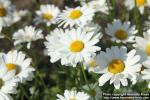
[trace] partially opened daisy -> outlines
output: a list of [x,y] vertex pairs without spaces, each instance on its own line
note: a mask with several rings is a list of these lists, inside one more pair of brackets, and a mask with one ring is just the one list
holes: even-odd
[[92,70],[92,72],[98,68],[98,64],[97,66],[95,59],[96,61],[95,57],[91,57],[88,61],[84,62],[84,66],[86,70],[87,69],[90,73]]
[[141,14],[145,13],[144,12],[144,10],[145,6],[149,6],[150,8],[150,0],[125,0],[125,6],[130,10],[131,10],[136,7],[138,8]]
[[57,98],[59,98],[56,100],[88,100],[89,99],[89,95],[85,94],[87,93],[82,92],[78,92],[74,90],[65,90],[64,95],[64,96],[57,94]]
[[149,55],[150,57],[150,29],[148,30],[147,31],[143,33],[143,37],[141,37],[137,36],[135,39],[136,42],[133,46],[137,49],[139,54],[141,55],[142,59],[140,60],[145,61],[146,60]]
[[[89,6],[94,9],[95,12],[98,12],[99,11],[103,13],[108,14],[108,10],[109,10],[106,0],[90,0],[92,1],[88,2],[88,6]],[[81,3],[84,5],[87,3],[85,2]]]
[[[76,29],[69,30],[67,28],[65,31],[59,30],[58,29],[56,39],[54,35],[55,42],[53,39],[50,38],[54,36],[47,36],[47,41],[49,42],[45,42],[46,47],[48,48],[49,54],[51,58],[51,59],[55,59],[54,61],[61,59],[61,61],[62,65],[66,65],[69,64],[75,67],[77,63],[81,62],[88,61],[91,56],[95,55],[96,51],[99,51],[100,49],[101,48],[95,45],[99,42],[100,36],[102,34],[98,33],[96,36],[93,31],[93,33],[88,33],[84,30],[80,28]],[[54,48],[51,50],[49,49]],[[59,32],[59,36],[58,34]],[[56,44],[57,42],[57,46]]]
[[150,57],[145,61],[144,60],[143,64],[145,68],[141,73],[142,73],[142,79],[147,80],[149,82],[148,87],[149,89],[150,87]]
[[56,19],[58,15],[60,12],[59,8],[54,5],[46,4],[48,5],[42,5],[40,6],[40,10],[36,11],[37,17],[36,16],[35,20],[37,24],[42,23],[46,23],[48,27],[49,26],[52,24],[56,24]]
[[126,42],[130,43],[132,43],[136,40],[134,40],[136,32],[137,34],[137,29],[136,31],[135,26],[131,26],[129,21],[127,21],[123,23],[119,20],[115,20],[111,23],[113,24],[108,24],[106,30],[105,28],[106,34],[109,34],[107,35],[111,36],[111,40],[114,41],[116,41],[118,43],[122,42],[123,43],[128,43]]
[[13,34],[13,39],[15,40],[14,45],[17,45],[23,43],[27,43],[27,48],[29,49],[31,45],[31,42],[34,41],[39,40],[37,39],[42,39],[43,37],[42,30],[38,29],[36,31],[35,27],[31,26],[26,26],[25,28],[21,29],[20,29],[16,32]]
[[141,64],[139,64],[140,57],[139,55],[135,55],[136,51],[137,50],[132,50],[128,53],[127,54],[127,49],[126,47],[122,47],[118,48],[116,45],[115,47],[107,48],[106,47],[106,52],[101,51],[101,53],[100,54],[96,56],[96,62],[99,67],[94,71],[97,73],[102,74],[100,78],[99,79],[99,86],[103,86],[104,84],[110,80],[110,84],[114,84],[114,86],[117,90],[118,89],[120,88],[120,84],[124,85],[122,86],[127,86],[128,84],[128,78],[131,82],[132,80],[132,84],[135,84],[137,80],[137,74],[141,69]]
[[0,99],[3,100],[12,100],[12,96],[11,98],[10,94],[16,94],[17,92],[16,87],[17,89],[17,84],[18,80],[16,79],[14,79],[15,74],[15,70],[10,71],[8,72],[6,68],[7,67],[1,66],[0,67]]
[[69,27],[78,26],[82,27],[88,23],[86,22],[91,22],[91,21],[93,18],[94,14],[94,10],[92,8],[85,5],[85,6],[73,8],[70,8],[66,7],[66,9],[62,11],[63,12],[59,14],[58,19],[59,26],[62,26],[63,24],[64,28],[65,28],[69,26]]
[[20,11],[14,10],[13,13],[13,20],[12,18],[13,22],[14,23],[15,23],[21,20],[21,18],[27,15],[28,11],[29,10],[18,10]]
[[27,80],[31,80],[33,77],[33,71],[35,70],[31,65],[31,58],[26,58],[26,56],[23,52],[15,50],[11,50],[13,51],[10,51],[6,54],[4,54],[1,56],[2,58],[1,57],[2,61],[2,65],[6,66],[7,70],[10,71],[15,70],[16,74],[15,72],[15,78],[19,79],[21,83],[22,82],[23,82]]

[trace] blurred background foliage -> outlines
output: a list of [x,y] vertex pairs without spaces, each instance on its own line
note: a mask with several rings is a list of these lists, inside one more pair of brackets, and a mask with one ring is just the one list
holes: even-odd
[[[59,63],[61,62],[53,63],[55,64],[50,63],[49,58],[48,56],[44,56],[43,51],[45,48],[43,44],[44,40],[37,40],[39,41],[33,43],[33,44],[30,50],[26,49],[26,46],[22,46],[21,50],[25,52],[29,55],[28,56],[32,58],[33,62],[32,64],[36,69],[35,74],[35,78],[31,81],[21,85],[19,85],[17,95],[14,95],[14,100],[55,100],[56,98],[56,94],[63,94],[64,90],[67,89],[71,89],[75,86],[77,90],[83,90],[83,86],[87,84],[81,71],[82,71],[80,66],[76,67],[77,68],[63,66]],[[75,0],[12,0],[12,3],[16,5],[17,9],[26,9],[30,12],[26,15],[28,16],[23,17],[21,21],[12,25],[12,26],[4,28],[3,32],[7,37],[7,38],[0,40],[0,45],[1,51],[6,52],[10,50],[16,48],[13,46],[13,42],[11,39],[13,33],[17,30],[27,25],[34,25],[33,17],[34,19],[35,17],[35,11],[38,10],[41,4],[54,4],[60,8],[64,10],[65,6],[74,7],[78,6],[81,4],[78,2],[72,2]],[[102,33],[104,33],[104,37],[102,39],[99,44],[102,48],[103,51],[107,47],[109,47],[116,44],[112,43],[109,39],[109,37],[105,35],[104,30],[104,29],[107,25],[107,23],[111,22],[115,19],[120,19],[123,21],[128,20],[126,21],[130,20],[132,24],[136,25],[139,31],[137,35],[141,35],[142,36],[144,20],[148,20],[148,16],[150,13],[150,9],[146,9],[146,13],[144,15],[140,15],[139,11],[135,8],[133,11],[129,12],[126,9],[123,4],[123,0],[106,0],[108,1],[108,5],[113,8],[109,11],[109,15],[106,15],[101,13],[97,13],[94,17],[94,22],[98,23],[102,28]],[[145,92],[149,91],[147,88],[147,84],[144,80],[144,82],[137,83],[139,84],[133,86],[123,87],[122,88],[118,90],[114,90],[113,86],[109,85],[106,85],[102,87],[102,91],[105,92],[125,92],[132,91],[141,92]],[[53,25],[49,27],[48,27],[44,24],[42,24],[35,27],[42,29],[45,36],[57,26],[58,25]],[[98,81],[99,75],[92,73],[90,73],[86,72],[86,78],[87,76],[88,83],[94,83]],[[131,49],[131,44],[128,44],[127,47]],[[90,95],[90,91],[85,91],[89,92]]]

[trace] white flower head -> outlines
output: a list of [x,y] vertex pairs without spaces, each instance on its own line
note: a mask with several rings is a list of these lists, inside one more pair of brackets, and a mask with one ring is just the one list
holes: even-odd
[[150,81],[150,58],[149,56],[147,60],[143,62],[143,64],[145,68],[141,73],[142,73],[142,79],[147,80],[149,83],[148,86],[149,89],[150,87],[150,83],[149,79]]
[[144,10],[145,6],[146,6],[150,7],[150,0],[125,0],[125,5],[129,11],[130,10],[131,10],[136,7],[137,7],[142,15],[144,12]]
[[[95,12],[99,12],[99,11],[103,13],[108,14],[108,10],[109,10],[106,0],[92,0],[90,1],[89,1],[87,5],[92,8],[93,8]],[[82,5],[85,5],[86,3],[87,2],[83,2]]]
[[15,77],[17,80],[18,78],[20,82],[25,82],[27,80],[32,80],[33,76],[33,71],[35,70],[31,65],[31,58],[26,58],[26,56],[23,52],[15,50],[11,50],[13,51],[10,51],[6,54],[2,54],[1,58],[2,60],[2,65],[6,66],[6,67],[8,71],[8,72],[14,70],[15,70]]
[[14,10],[14,8],[11,4],[10,0],[0,0],[0,27],[10,26],[12,24],[12,20],[13,16],[11,15],[13,15],[12,10]]
[[57,94],[57,98],[59,98],[56,100],[88,100],[89,98],[89,97],[86,93],[82,92],[78,92],[74,90],[69,91],[71,90],[65,90],[64,95],[64,96]]
[[24,16],[23,12],[22,14],[20,13],[23,11],[17,11],[14,5],[10,3],[12,2],[9,0],[0,0],[0,27],[6,27],[11,25],[20,20],[22,16]]
[[9,71],[5,68],[7,67],[1,66],[0,67],[0,99],[3,100],[12,100],[12,96],[11,98],[10,94],[16,94],[17,93],[17,89],[16,91],[18,80],[13,78],[16,76],[15,75],[15,71],[14,70],[7,72]]
[[135,40],[136,42],[133,46],[137,49],[139,54],[141,55],[142,59],[140,60],[145,61],[147,58],[148,57],[150,56],[150,29],[148,30],[147,31],[143,33],[143,37],[136,36]]
[[105,30],[108,35],[112,37],[111,39],[112,41],[116,41],[118,43],[122,42],[123,43],[128,43],[126,42],[130,43],[132,43],[136,40],[134,40],[136,32],[137,34],[137,29],[136,31],[135,26],[131,26],[130,24],[131,23],[127,21],[123,23],[119,20],[114,20],[112,24],[108,24],[106,29]]
[[[77,63],[81,62],[88,61],[91,56],[95,55],[96,51],[100,51],[100,47],[96,46],[96,45],[99,41],[100,38],[99,38],[101,34],[99,33],[98,32],[96,36],[93,31],[93,33],[88,33],[84,30],[80,28],[76,29],[67,30],[69,29],[67,29],[64,31],[60,29],[54,30],[52,34],[47,36],[46,38],[48,42],[45,42],[45,45],[47,49],[48,47],[49,54],[51,58],[51,61],[54,62],[60,59],[62,65],[68,65],[66,64],[73,65],[75,67]],[[55,34],[57,35],[54,35]]]
[[22,17],[26,16],[29,11],[27,10],[18,10],[20,11],[14,10],[13,15],[13,23],[15,23],[21,20]]
[[106,48],[106,52],[101,51],[101,53],[100,54],[96,56],[96,62],[99,67],[100,68],[95,69],[95,73],[99,73],[103,75],[99,78],[99,86],[103,86],[106,82],[110,80],[110,84],[114,84],[114,87],[117,89],[121,88],[120,87],[120,82],[123,86],[127,86],[128,84],[128,78],[131,82],[132,80],[132,84],[135,84],[137,80],[137,74],[141,69],[141,64],[139,64],[140,57],[139,55],[135,55],[136,51],[137,50],[132,50],[128,53],[127,54],[127,49],[126,47],[122,47],[118,48],[119,47],[115,46],[116,47]]
[[53,5],[48,4],[46,5],[42,5],[40,6],[40,10],[36,11],[37,17],[36,16],[35,20],[37,24],[42,23],[46,23],[48,27],[49,26],[52,24],[56,24],[56,19],[58,15],[60,12],[59,8]]
[[85,5],[85,6],[73,8],[70,8],[66,7],[66,9],[62,11],[63,12],[59,14],[58,19],[59,26],[62,26],[62,24],[64,28],[68,27],[69,25],[69,27],[78,26],[82,27],[92,20],[94,15],[94,10],[92,8]]
[[42,30],[38,29],[36,31],[35,27],[31,26],[26,26],[25,28],[21,29],[20,29],[16,32],[13,34],[13,39],[15,40],[14,45],[16,45],[27,42],[28,44],[27,43],[27,47],[29,50],[32,41],[35,41],[39,39],[43,39],[43,37]]
[[94,70],[98,67],[95,60],[95,57],[91,57],[87,62],[84,62],[84,65],[85,69],[88,69],[88,72],[94,72]]

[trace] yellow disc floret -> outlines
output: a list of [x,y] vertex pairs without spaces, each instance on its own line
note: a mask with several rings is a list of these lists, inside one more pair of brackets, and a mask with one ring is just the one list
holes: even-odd
[[91,68],[95,68],[96,67],[96,63],[94,59],[92,59],[89,61],[89,65]]
[[53,17],[53,15],[48,13],[44,13],[42,17],[44,17],[42,18],[48,21],[50,21]]
[[111,61],[108,66],[108,71],[114,74],[121,73],[123,71],[124,71],[125,66],[123,61],[119,59],[115,59]]
[[150,43],[148,43],[146,47],[146,52],[149,56],[150,54]]
[[2,17],[6,16],[7,12],[5,8],[4,7],[0,7],[0,17]]
[[16,70],[16,74],[18,74],[21,70],[19,66],[15,64],[11,63],[7,63],[9,64],[6,64],[6,66],[8,70],[8,71],[15,70]]
[[84,47],[84,43],[82,41],[78,40],[74,41],[73,41],[70,46],[70,51],[73,52],[81,52],[82,51]]
[[139,7],[145,5],[146,1],[147,0],[136,0],[136,6]]
[[128,36],[128,35],[124,30],[120,29],[116,31],[115,34],[114,34],[117,39],[121,40],[125,40]]
[[15,70],[17,66],[16,65],[12,63],[8,63],[7,65],[6,63],[6,66],[8,70],[8,71],[13,70]]
[[75,10],[71,11],[71,12],[69,16],[71,19],[75,20],[81,17],[83,13],[79,10]]
[[78,100],[74,97],[72,97],[68,100]]

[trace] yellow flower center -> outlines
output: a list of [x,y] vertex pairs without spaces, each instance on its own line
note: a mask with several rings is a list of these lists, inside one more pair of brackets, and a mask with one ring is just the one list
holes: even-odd
[[146,52],[149,56],[150,54],[150,43],[148,43],[146,47]]
[[82,51],[84,47],[84,43],[82,41],[78,40],[74,41],[73,41],[70,46],[70,50],[73,52],[78,52]]
[[81,17],[83,13],[79,10],[74,10],[70,13],[69,17],[74,20],[77,19]]
[[5,8],[4,7],[0,7],[0,17],[2,17],[6,16],[7,12]]
[[128,35],[124,30],[120,29],[115,32],[115,37],[120,40],[125,40],[126,39]]
[[112,61],[108,66],[108,71],[114,74],[121,73],[123,71],[124,71],[125,66],[123,61],[119,59],[116,59],[112,60]]
[[76,98],[74,97],[72,97],[68,100],[76,100]]
[[4,82],[1,78],[0,81],[0,90],[3,85],[4,85]]
[[136,0],[136,3],[137,7],[143,6],[146,2],[146,0]]
[[96,61],[95,63],[94,59],[92,59],[89,61],[89,65],[91,68],[95,68],[96,66]]
[[21,70],[19,66],[15,64],[11,63],[7,63],[9,64],[6,64],[6,66],[8,70],[8,71],[15,70],[16,70],[16,74],[18,74],[20,71]]
[[48,13],[44,13],[42,17],[44,17],[42,18],[48,21],[50,21],[53,17],[53,15]]

